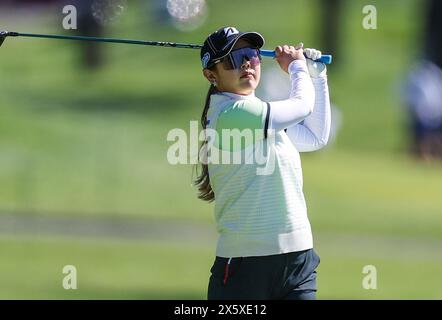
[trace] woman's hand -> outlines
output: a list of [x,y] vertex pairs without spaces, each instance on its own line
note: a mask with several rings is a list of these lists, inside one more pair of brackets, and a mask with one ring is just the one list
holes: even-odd
[[306,60],[304,56],[303,49],[303,44],[301,43],[296,46],[297,47],[285,45],[281,47],[282,46],[277,46],[275,49],[275,58],[279,64],[282,70],[288,73],[288,65],[295,60],[301,60],[305,61]]
[[311,77],[313,78],[317,78],[325,75],[327,70],[326,69],[326,65],[323,63],[313,61],[318,59],[322,57],[321,51],[314,49],[307,48],[304,51],[307,58],[307,66]]

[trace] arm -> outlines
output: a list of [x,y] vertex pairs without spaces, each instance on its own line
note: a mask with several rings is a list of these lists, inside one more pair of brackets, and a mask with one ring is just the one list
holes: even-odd
[[[313,113],[301,123],[287,128],[287,134],[299,152],[303,152],[314,151],[320,149],[326,145],[329,139],[331,123],[331,114],[329,96],[329,92],[327,83],[326,68],[324,64],[320,63],[316,63],[309,59],[307,63],[315,90],[315,103]],[[305,49],[306,55],[314,60],[321,56],[320,51],[312,49]]]
[[326,75],[321,77],[312,79],[315,90],[315,101],[314,110],[310,116],[305,119],[303,123],[294,125],[287,128],[287,134],[288,136],[299,152],[305,152],[314,151],[320,149],[326,145],[329,139],[331,123],[331,114],[329,98],[329,94]]
[[270,109],[269,124],[268,128],[277,131],[279,131],[300,122],[309,116],[313,110],[315,97],[315,93],[312,81],[309,74],[305,60],[295,60],[288,66],[288,71],[291,81],[291,87],[289,99],[278,101],[269,102]]

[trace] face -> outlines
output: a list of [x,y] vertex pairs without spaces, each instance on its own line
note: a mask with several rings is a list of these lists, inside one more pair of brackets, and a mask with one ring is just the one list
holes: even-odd
[[[219,91],[229,92],[242,95],[249,95],[255,90],[259,83],[260,79],[260,64],[253,64],[245,59],[240,68],[239,69],[227,70],[222,62],[216,64],[213,70],[205,69],[203,71],[206,78],[211,82],[216,82]],[[232,50],[249,47],[253,47],[247,40],[241,39],[235,44]]]

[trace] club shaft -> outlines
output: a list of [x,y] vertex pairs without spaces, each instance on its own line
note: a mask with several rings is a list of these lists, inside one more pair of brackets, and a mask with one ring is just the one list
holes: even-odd
[[20,33],[16,32],[9,32],[7,36],[22,37],[42,38],[51,39],[73,40],[80,41],[105,42],[110,43],[115,43],[130,44],[141,45],[158,46],[169,47],[184,48],[199,49],[203,46],[195,44],[188,44],[169,42],[146,41],[142,40],[123,39],[113,38],[108,38],[80,36],[53,35],[43,34]]
[[[172,47],[178,48],[201,49],[203,46],[196,44],[187,44],[171,42],[143,41],[145,40],[120,39],[116,38],[88,37],[89,36],[77,36],[57,35],[41,34],[23,33],[2,31],[0,35],[1,35],[3,41],[6,36],[17,37],[27,37],[36,38],[57,39],[66,40],[87,41],[98,42],[117,43],[128,44],[153,46]],[[332,55],[322,55],[322,57],[316,61],[325,63],[330,65],[332,61]],[[271,57],[275,58],[275,51],[271,50],[260,50],[262,56]]]

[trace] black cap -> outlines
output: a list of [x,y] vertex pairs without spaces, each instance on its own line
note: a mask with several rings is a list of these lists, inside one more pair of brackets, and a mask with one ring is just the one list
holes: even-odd
[[228,55],[231,51],[234,46],[239,39],[245,39],[249,40],[252,44],[258,48],[260,48],[264,45],[265,41],[262,35],[256,32],[242,32],[238,31],[235,27],[223,27],[208,36],[203,45],[200,55],[203,68],[211,67],[216,61]]

